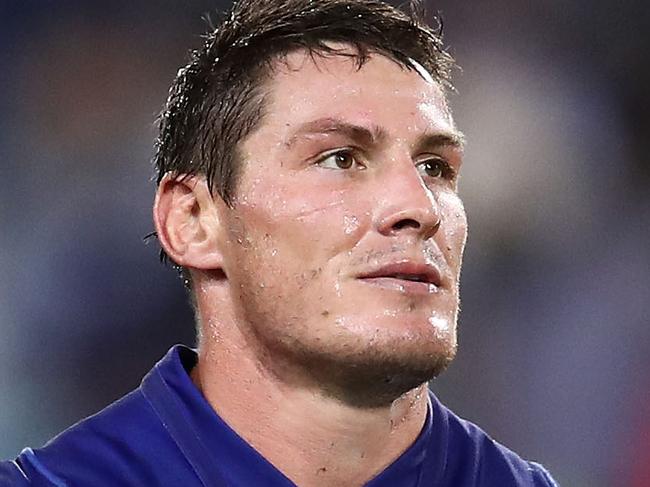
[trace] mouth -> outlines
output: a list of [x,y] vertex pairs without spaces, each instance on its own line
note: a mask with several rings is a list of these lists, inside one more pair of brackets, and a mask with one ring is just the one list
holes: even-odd
[[441,275],[439,271],[435,266],[427,264],[408,261],[403,261],[382,266],[369,272],[363,274],[357,277],[365,283],[386,289],[398,291],[405,294],[428,295],[437,293],[442,283]]

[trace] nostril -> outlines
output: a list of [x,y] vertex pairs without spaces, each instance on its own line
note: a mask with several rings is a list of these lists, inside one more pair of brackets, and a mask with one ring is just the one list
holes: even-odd
[[400,230],[406,228],[411,228],[418,229],[422,226],[421,225],[420,223],[413,219],[402,219],[395,223],[392,228],[395,230]]

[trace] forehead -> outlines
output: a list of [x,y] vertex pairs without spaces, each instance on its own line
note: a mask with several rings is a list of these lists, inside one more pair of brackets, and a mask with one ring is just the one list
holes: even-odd
[[326,117],[347,120],[365,125],[380,125],[386,129],[399,128],[402,133],[406,130],[414,132],[456,132],[443,90],[419,65],[414,64],[414,69],[408,69],[380,54],[371,54],[368,59],[360,68],[352,50],[342,50],[340,54],[313,54],[303,51],[293,52],[275,64],[267,88],[267,106],[265,119],[267,124],[288,127]]

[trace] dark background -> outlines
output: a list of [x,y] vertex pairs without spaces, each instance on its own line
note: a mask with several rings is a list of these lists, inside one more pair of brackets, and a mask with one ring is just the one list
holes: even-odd
[[[471,225],[463,277],[460,348],[456,363],[432,386],[444,402],[523,455],[546,464],[565,487],[650,486],[640,470],[650,463],[650,292],[650,129],[650,8],[644,0],[614,2],[575,0],[452,2],[432,2],[429,9],[442,11],[449,47],[464,69],[456,77],[459,94],[451,97],[457,121],[469,141],[461,187]],[[214,1],[88,1],[0,0],[0,361],[0,458],[12,457],[27,445],[38,446],[62,429],[136,387],[144,373],[176,342],[193,343],[193,321],[182,286],[173,272],[158,263],[156,242],[146,245],[141,238],[151,231],[153,122],[188,48],[200,46],[204,14],[227,4]]]

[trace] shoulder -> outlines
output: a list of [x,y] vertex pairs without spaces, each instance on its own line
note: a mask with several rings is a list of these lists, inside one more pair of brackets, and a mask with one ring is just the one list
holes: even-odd
[[445,485],[481,487],[558,487],[546,469],[540,464],[523,459],[519,455],[495,440],[477,425],[458,416],[443,405],[432,395],[433,408],[439,410],[433,414],[439,423],[443,423],[446,448],[446,456],[444,472]]
[[0,487],[24,487],[33,485],[35,484],[30,483],[30,479],[29,474],[25,471],[20,463],[16,460],[14,461],[4,461],[0,462]]
[[[176,445],[165,432],[165,428],[139,388],[96,414],[81,421],[60,434],[40,449],[26,449],[12,462],[6,462],[0,465],[0,487],[25,485],[66,487],[81,486],[127,486],[162,485],[161,478],[169,482],[174,479],[187,485],[187,478],[191,473],[189,466],[185,471],[179,467],[178,459],[182,457]],[[174,462],[164,462],[173,458]],[[174,463],[174,470],[169,466]]]

